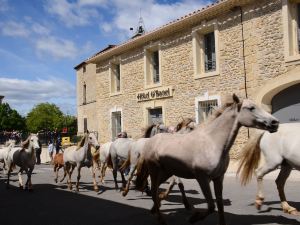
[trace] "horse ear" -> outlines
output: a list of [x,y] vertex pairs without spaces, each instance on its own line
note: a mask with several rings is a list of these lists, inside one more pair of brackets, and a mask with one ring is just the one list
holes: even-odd
[[235,94],[234,93],[232,97],[234,102],[235,103],[237,104],[240,103],[240,101],[237,95]]

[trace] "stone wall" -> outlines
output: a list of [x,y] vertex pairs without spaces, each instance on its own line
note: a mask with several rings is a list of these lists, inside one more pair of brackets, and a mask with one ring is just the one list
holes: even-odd
[[[240,8],[236,8],[217,17],[219,33],[220,69],[220,75],[205,78],[195,79],[193,65],[192,27],[188,27],[183,31],[155,41],[159,41],[161,48],[161,66],[162,86],[172,86],[174,90],[173,97],[147,102],[137,102],[136,97],[137,92],[145,90],[144,83],[144,47],[150,43],[117,56],[121,58],[121,94],[111,96],[110,89],[109,59],[98,63],[99,72],[95,74],[95,65],[89,65],[88,73],[95,77],[94,87],[91,96],[96,92],[96,111],[91,113],[93,106],[84,106],[86,111],[79,107],[78,116],[80,121],[84,113],[90,116],[97,115],[97,129],[100,135],[100,142],[103,143],[111,140],[111,111],[118,110],[122,111],[123,130],[127,131],[133,138],[141,137],[141,130],[145,125],[145,105],[163,104],[166,125],[175,125],[183,117],[195,117],[197,108],[195,104],[195,97],[207,95],[219,95],[223,101],[227,94],[236,93],[240,98],[245,98],[245,72],[247,79],[246,84],[249,98],[254,99],[258,90],[270,80],[285,73],[287,69],[284,60],[281,0],[268,1],[264,0],[243,7],[243,34],[242,30]],[[230,155],[235,158],[248,137],[247,129],[242,128]],[[78,73],[78,87],[89,77]],[[243,53],[245,53],[245,70]],[[80,89],[76,92],[80,97]],[[243,35],[245,48],[243,50]]]

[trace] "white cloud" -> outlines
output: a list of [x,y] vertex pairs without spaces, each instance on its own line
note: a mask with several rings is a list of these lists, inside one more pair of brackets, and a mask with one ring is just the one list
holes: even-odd
[[130,36],[133,33],[129,31],[130,26],[136,29],[140,15],[140,10],[147,31],[150,31],[185,15],[201,8],[210,2],[206,0],[184,0],[179,2],[171,3],[158,3],[153,0],[138,1],[138,0],[127,1],[123,0],[114,0],[114,4],[117,9],[116,16],[112,22],[114,26],[126,33]]
[[[47,0],[46,5],[44,7],[46,11],[53,15],[58,16],[58,17],[65,25],[69,27],[80,26],[84,26],[90,24],[92,19],[96,18],[100,16],[97,10],[93,7],[91,7],[96,1],[81,1],[81,4],[78,4],[78,2],[70,2],[67,0]],[[85,7],[85,6],[89,6],[89,7]]]
[[79,6],[87,6],[85,5],[94,6],[102,6],[102,7],[106,5],[107,4],[107,0],[79,0],[78,3]]
[[33,31],[37,34],[42,35],[48,35],[50,33],[50,29],[38,23],[32,23],[32,27],[31,25],[32,31]]
[[30,33],[29,32],[29,31],[23,23],[19,23],[12,21],[8,21],[8,22],[0,24],[1,31],[3,35],[17,37],[28,37]]
[[46,102],[50,102],[62,106],[66,103],[69,106],[66,108],[61,108],[62,111],[67,112],[71,114],[75,114],[76,104],[76,91],[74,85],[66,81],[61,79],[53,78],[46,80],[42,79],[32,80],[27,80],[7,78],[0,77],[0,94],[5,96],[4,100],[10,104],[12,108],[17,109],[20,113],[25,114],[33,108],[35,104]]
[[51,55],[56,58],[75,58],[79,52],[79,51],[73,42],[69,40],[56,38],[57,37],[48,36],[50,37],[45,37],[41,38],[36,41],[36,48],[39,54],[46,54]]
[[108,33],[112,31],[112,24],[105,22],[104,22],[100,24],[100,30],[101,28],[104,32]]

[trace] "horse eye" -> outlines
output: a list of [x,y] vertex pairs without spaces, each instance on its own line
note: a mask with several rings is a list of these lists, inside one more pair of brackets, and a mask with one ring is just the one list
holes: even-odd
[[248,109],[251,111],[251,112],[255,110],[255,107],[253,106]]

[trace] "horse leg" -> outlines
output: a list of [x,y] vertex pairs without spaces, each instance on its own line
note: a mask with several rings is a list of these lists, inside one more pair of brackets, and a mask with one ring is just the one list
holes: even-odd
[[60,166],[59,166],[58,170],[63,167],[64,169],[64,173],[63,178],[59,181],[62,182],[64,180],[67,174],[67,172],[65,168],[66,167]]
[[94,174],[96,174],[97,166],[97,162],[93,160],[93,164],[91,168],[91,169],[93,180],[94,191],[98,192],[99,190],[96,179],[96,175]]
[[151,193],[152,199],[154,203],[152,209],[151,207],[151,212],[152,214],[156,214],[158,221],[161,225],[166,225],[166,223],[159,209],[161,205],[160,204],[160,200],[158,194],[158,189],[161,183],[165,181],[168,177],[166,176],[164,177],[162,173],[158,169],[151,172],[150,171],[151,185]]
[[286,198],[284,190],[285,183],[291,172],[292,168],[290,165],[284,162],[285,163],[282,163],[280,172],[275,182],[276,182],[277,187],[279,194],[280,199],[281,201],[281,205],[284,212],[290,214],[295,215],[299,215],[299,213],[297,209],[293,207],[290,206],[287,201]]
[[192,205],[189,203],[185,194],[184,186],[182,181],[178,176],[177,179],[177,183],[180,190],[182,196],[182,200],[186,210],[190,210],[194,208],[193,205]]
[[101,170],[101,177],[100,182],[104,184],[105,183],[104,179],[106,170],[107,168],[107,164],[106,163],[102,163]]
[[9,187],[10,175],[12,170],[12,166],[10,163],[8,167],[7,170],[8,168],[7,175],[7,183],[6,188],[9,189]]
[[117,191],[119,189],[117,181],[117,161],[116,163],[114,159],[113,162],[113,171],[112,171],[115,184],[115,190]]
[[165,191],[160,193],[159,196],[160,201],[166,199],[170,192],[173,188],[176,182],[176,178],[177,177],[173,176],[172,175],[171,180],[168,187]]
[[72,189],[71,175],[71,171],[70,170],[72,166],[68,163],[66,163],[64,167],[65,167],[65,171],[67,172],[68,177],[67,181],[68,187],[71,191]]
[[20,169],[18,173],[19,185],[19,187],[22,191],[23,187],[23,183],[22,176],[22,171],[24,170]]
[[194,223],[199,220],[203,219],[215,211],[215,206],[211,191],[208,178],[204,175],[205,176],[201,176],[197,177],[197,181],[199,184],[205,198],[206,199],[208,208],[207,208],[206,212],[195,211],[189,219],[190,224],[191,223]]
[[124,189],[126,185],[126,181],[124,173],[121,171],[119,171],[121,175],[122,183],[122,189]]
[[81,173],[80,175],[81,170],[81,166],[79,165],[77,165],[77,173],[78,171],[76,186],[76,191],[79,192],[79,181],[81,177]]
[[224,209],[223,198],[223,194],[222,196],[223,190],[223,182],[224,176],[222,176],[218,178],[213,180],[215,193],[217,203],[219,219],[219,224],[221,225],[225,225]]
[[130,170],[129,175],[125,189],[124,189],[122,194],[124,197],[128,194],[131,181],[133,177],[134,173],[136,169],[136,165],[132,166],[131,166]]
[[32,186],[31,177],[33,169],[34,168],[29,168],[29,170],[26,170],[27,175],[26,188],[27,190],[32,191]]
[[263,177],[268,173],[272,171],[276,168],[278,164],[272,163],[272,165],[269,161],[269,165],[267,161],[262,167],[260,167],[256,170],[257,184],[257,192],[256,196],[255,205],[258,210],[260,210],[264,200],[263,187]]
[[58,181],[58,171],[59,169],[58,164],[55,164],[54,167],[54,171],[56,176],[54,180],[56,184]]

